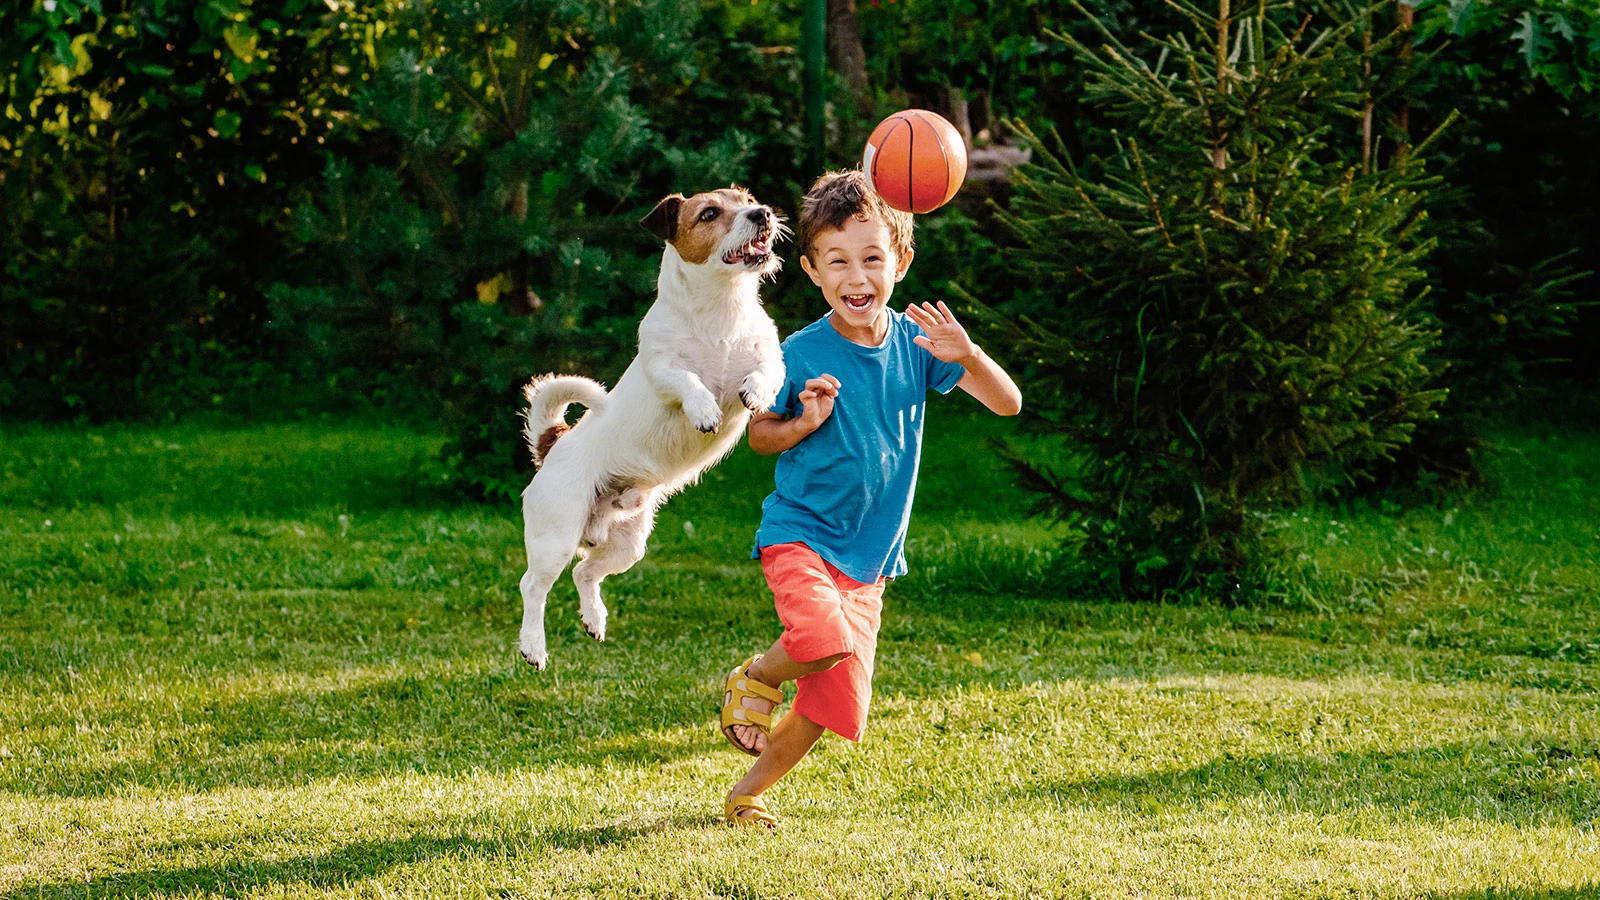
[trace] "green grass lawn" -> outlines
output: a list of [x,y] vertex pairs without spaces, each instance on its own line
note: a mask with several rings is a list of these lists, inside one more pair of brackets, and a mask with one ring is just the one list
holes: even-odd
[[714,732],[720,673],[776,636],[777,622],[749,546],[772,465],[742,450],[665,509],[645,561],[609,582],[610,642],[584,637],[570,581],[557,586],[548,620],[553,668],[537,674],[517,658],[520,511],[455,501],[422,478],[438,441],[413,431],[356,424],[5,430],[0,433],[0,900],[62,896],[671,897],[1543,898],[1600,898],[1600,435],[1508,434],[1490,462],[1498,487],[1444,509],[1316,508],[1278,519],[1324,576],[1317,598],[1286,606],[1131,605],[1063,594],[1047,577],[1057,542],[973,436],[1002,426],[935,415],[908,554],[914,571],[889,588],[872,722],[860,745],[829,737],[769,798],[785,824],[777,834],[739,833],[718,825],[723,794],[749,763]]

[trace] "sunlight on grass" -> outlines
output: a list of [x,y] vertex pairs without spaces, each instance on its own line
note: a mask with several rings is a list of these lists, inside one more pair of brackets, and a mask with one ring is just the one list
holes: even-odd
[[1058,596],[1050,581],[1057,539],[1049,525],[1017,518],[1025,499],[964,432],[930,442],[909,553],[914,571],[889,589],[872,725],[859,746],[831,738],[770,796],[785,825],[775,836],[732,832],[716,824],[723,793],[748,763],[714,732],[717,675],[776,635],[777,623],[749,545],[772,463],[741,451],[666,509],[646,561],[607,582],[614,634],[605,645],[582,636],[570,583],[558,584],[549,614],[553,669],[537,675],[515,657],[521,529],[516,508],[463,505],[412,477],[438,443],[396,428],[275,426],[222,432],[193,428],[8,431],[0,463],[0,898],[202,896],[762,897],[788,896],[1580,898],[1600,894],[1600,712],[1595,635],[1600,632],[1600,446],[1594,438],[1513,436],[1493,463],[1500,488],[1435,510],[1362,505],[1284,515],[1283,532],[1324,574],[1316,601],[1293,606],[1132,605]]

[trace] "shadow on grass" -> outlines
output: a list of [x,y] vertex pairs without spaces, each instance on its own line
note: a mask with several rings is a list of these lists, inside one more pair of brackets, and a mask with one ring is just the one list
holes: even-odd
[[625,845],[641,837],[670,830],[705,829],[715,826],[720,821],[708,816],[695,818],[677,817],[641,824],[609,824],[583,828],[576,827],[554,828],[541,831],[534,840],[541,847],[556,848],[570,850],[594,851],[609,847]]
[[1600,813],[1600,797],[1560,786],[1559,771],[1571,756],[1558,743],[1515,746],[1491,743],[1472,745],[1457,743],[1397,752],[1339,753],[1316,756],[1265,755],[1237,757],[1230,753],[1197,767],[1131,776],[1108,776],[1032,786],[1006,792],[1008,797],[1042,798],[1141,815],[1175,811],[1228,810],[1246,801],[1323,814],[1340,814],[1373,807],[1386,807],[1422,820],[1474,820],[1522,826],[1592,822]]
[[346,887],[356,881],[373,878],[398,867],[453,855],[484,855],[502,853],[515,849],[506,842],[482,840],[460,836],[440,838],[419,835],[404,839],[350,843],[326,853],[277,860],[241,859],[217,865],[124,872],[84,881],[63,881],[26,884],[0,896],[0,900],[34,900],[38,898],[179,896],[206,893],[234,896],[263,888],[291,885],[315,889]]
[[325,853],[285,859],[238,859],[215,865],[125,872],[95,878],[90,882],[64,881],[27,883],[0,895],[0,900],[37,900],[41,898],[186,896],[207,893],[232,896],[274,887],[321,889],[348,888],[352,883],[378,877],[394,869],[447,857],[506,857],[524,853],[541,854],[550,848],[589,851],[624,845],[644,836],[674,828],[685,829],[706,827],[709,821],[675,818],[648,823],[585,828],[557,827],[532,833],[525,839],[484,839],[460,835],[445,837],[419,835],[402,839],[350,843]]
[[[553,678],[502,671],[436,678],[408,671],[342,688],[262,692],[231,700],[201,697],[155,721],[149,709],[129,704],[92,714],[98,729],[127,734],[159,730],[150,743],[109,762],[97,754],[76,755],[53,765],[0,765],[0,791],[39,796],[102,797],[133,787],[193,792],[236,787],[280,787],[334,777],[357,779],[404,773],[452,775],[478,771],[508,771],[535,766],[581,766],[608,763],[658,765],[714,749],[709,730],[703,740],[687,739],[672,731],[712,715],[712,695],[689,673],[633,673],[632,678],[558,682]],[[48,712],[17,724],[23,738],[51,726]]]

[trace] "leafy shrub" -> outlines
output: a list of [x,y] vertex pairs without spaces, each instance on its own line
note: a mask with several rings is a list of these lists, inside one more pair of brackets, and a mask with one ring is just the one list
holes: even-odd
[[1600,6],[1563,0],[1516,0],[1492,4],[1434,4],[1418,10],[1418,53],[1427,56],[1401,94],[1415,96],[1416,118],[1438,120],[1446,109],[1459,109],[1462,117],[1441,146],[1452,159],[1446,175],[1454,188],[1430,203],[1430,216],[1441,245],[1430,266],[1437,272],[1432,308],[1444,334],[1439,354],[1450,363],[1445,379],[1453,394],[1440,423],[1425,430],[1480,433],[1484,419],[1508,402],[1541,400],[1541,388],[1563,391],[1562,377],[1600,375],[1582,331],[1600,325],[1592,309],[1593,284],[1587,272],[1599,238],[1594,210],[1600,199],[1600,173],[1589,150],[1600,138]]
[[[1077,169],[1024,125],[1017,126],[1037,157],[1017,173],[1010,212],[1001,216],[1018,241],[1010,254],[1039,284],[989,316],[1021,373],[1034,427],[1067,436],[1089,456],[1072,479],[1014,453],[1013,460],[1045,510],[1077,526],[1084,550],[1115,589],[1137,597],[1195,588],[1231,593],[1276,564],[1264,523],[1274,507],[1304,499],[1312,471],[1340,466],[1353,473],[1401,445],[1442,399],[1422,361],[1437,340],[1420,316],[1422,263],[1432,245],[1420,233],[1422,199],[1434,181],[1420,172],[1424,148],[1385,170],[1366,172],[1344,161],[1332,123],[1357,117],[1349,85],[1358,62],[1333,27],[1314,37],[1281,30],[1263,13],[1223,23],[1192,10],[1194,33],[1158,41],[1170,68],[1149,65],[1115,39],[1099,53],[1063,34],[1092,72],[1087,99],[1123,130],[1119,152]],[[1231,62],[1226,52],[1231,28],[1241,50]]]
[[1550,408],[1549,398],[1571,393],[1564,380],[1596,370],[1583,360],[1584,279],[1578,247],[1593,246],[1596,173],[1586,149],[1600,136],[1600,121],[1573,115],[1578,108],[1600,109],[1585,99],[1600,61],[1584,36],[1600,26],[1600,14],[1593,5],[1554,0],[1510,0],[1501,4],[1425,3],[1414,9],[1389,3],[1367,8],[1346,4],[1360,24],[1348,41],[1363,57],[1363,70],[1352,88],[1362,94],[1373,136],[1368,146],[1374,165],[1404,154],[1416,134],[1425,134],[1454,117],[1435,145],[1446,185],[1429,192],[1425,229],[1439,244],[1423,265],[1431,288],[1426,309],[1442,337],[1426,363],[1450,394],[1435,420],[1420,424],[1411,442],[1374,470],[1372,487],[1435,495],[1481,481],[1483,436],[1512,403]]
[[[381,68],[369,89],[359,93],[348,125],[391,153],[376,164],[334,160],[318,193],[298,210],[295,235],[305,248],[301,273],[271,289],[275,324],[312,360],[410,382],[441,400],[446,460],[455,475],[486,495],[509,496],[524,487],[530,463],[516,421],[522,384],[544,371],[583,372],[612,383],[634,353],[637,319],[653,295],[661,245],[637,224],[660,196],[721,186],[743,179],[763,135],[712,127],[726,105],[771,108],[746,83],[752,69],[772,65],[751,48],[715,54],[700,32],[696,4],[679,0],[541,3],[467,0],[411,7],[374,49]],[[768,127],[781,136],[781,116]]]
[[[87,415],[105,417],[155,412],[146,388],[202,361],[262,354],[260,321],[266,312],[254,282],[275,272],[286,252],[278,228],[281,213],[319,168],[320,112],[344,88],[333,70],[361,52],[357,39],[339,30],[325,4],[290,0],[267,12],[231,0],[201,4],[168,0],[60,1],[37,11],[0,13],[0,59],[6,60],[4,114],[0,119],[0,333],[6,384],[0,388],[0,411],[19,416]],[[178,392],[158,391],[161,400],[175,400]]]

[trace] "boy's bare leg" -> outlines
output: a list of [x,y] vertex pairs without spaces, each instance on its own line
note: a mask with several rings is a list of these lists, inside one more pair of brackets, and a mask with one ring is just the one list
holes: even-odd
[[760,796],[796,766],[815,744],[824,732],[824,728],[801,715],[791,712],[783,718],[773,730],[767,747],[743,779],[735,785],[728,795],[728,799],[742,795]]
[[[751,677],[775,689],[785,683],[813,673],[828,670],[845,658],[846,654],[838,654],[814,661],[802,663],[792,659],[783,648],[780,641],[775,641],[770,649],[746,671]],[[753,726],[733,725],[735,738],[743,745],[759,753],[764,752],[768,744],[768,736]],[[756,712],[770,713],[774,706],[772,702],[758,698],[746,697],[743,706]]]

